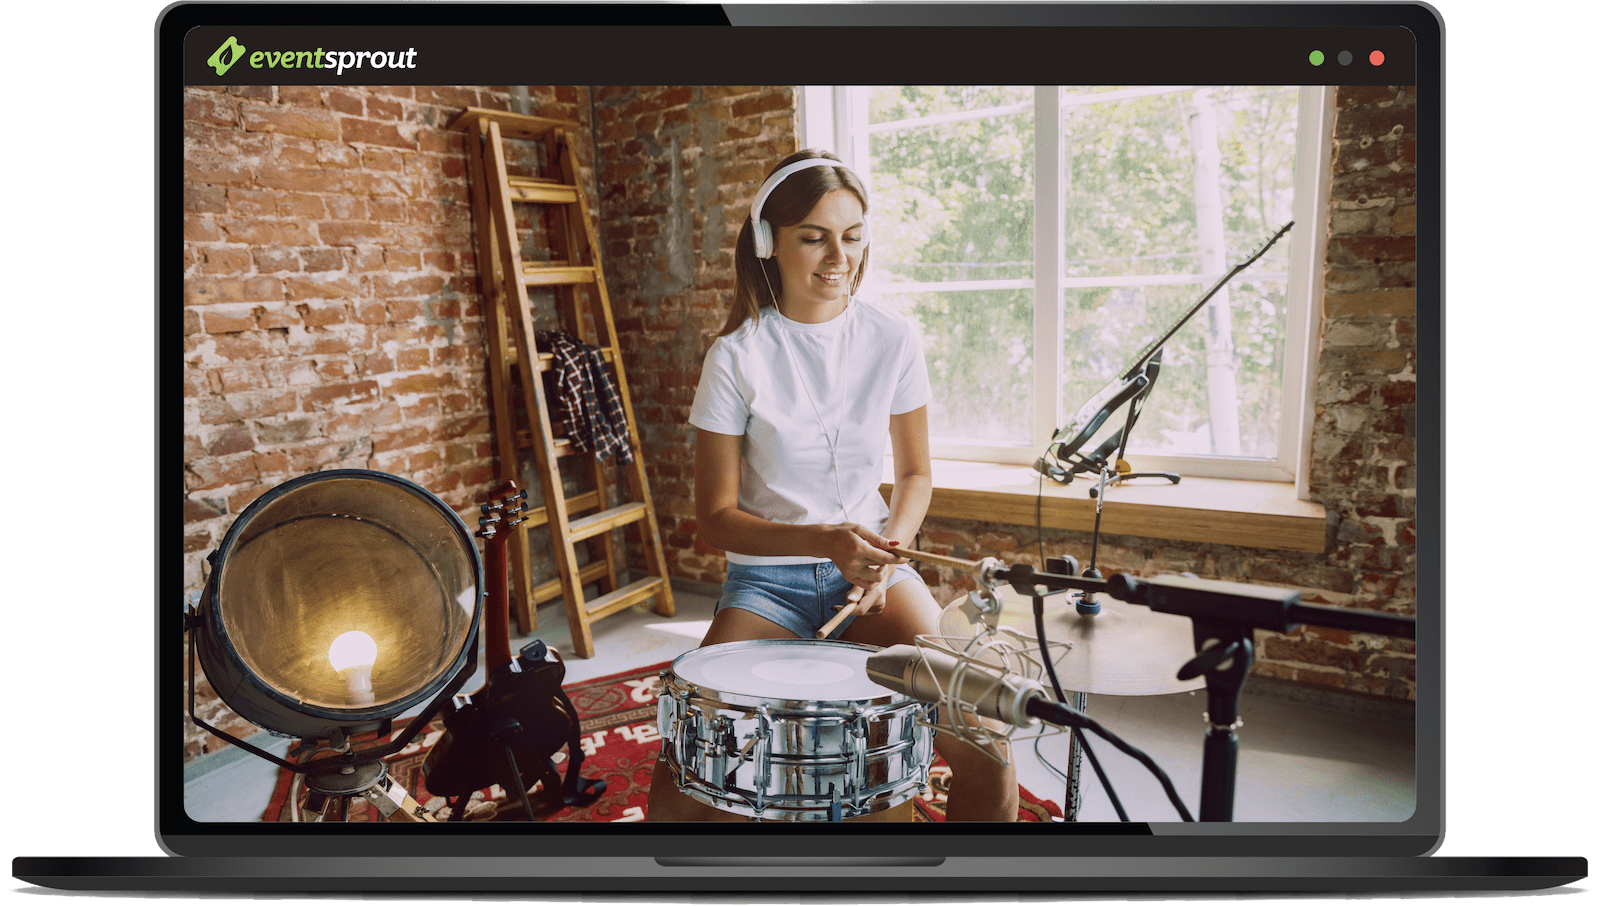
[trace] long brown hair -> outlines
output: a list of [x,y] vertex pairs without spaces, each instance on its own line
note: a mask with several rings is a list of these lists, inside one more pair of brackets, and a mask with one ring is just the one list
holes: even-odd
[[[857,176],[841,162],[838,167],[816,166],[792,173],[774,188],[762,205],[762,217],[776,229],[801,223],[826,193],[842,188],[851,191],[861,204],[864,216],[868,206],[866,189]],[[716,336],[727,336],[740,328],[748,320],[759,321],[760,309],[766,305],[774,305],[783,292],[781,275],[775,258],[761,259],[755,255],[751,220],[746,217],[736,240],[734,297],[726,322]],[[786,157],[769,169],[768,177],[782,167],[801,160],[823,158],[838,161],[838,157],[829,152],[805,148]],[[857,292],[867,265],[870,246],[862,251],[859,265],[849,288],[851,294]]]

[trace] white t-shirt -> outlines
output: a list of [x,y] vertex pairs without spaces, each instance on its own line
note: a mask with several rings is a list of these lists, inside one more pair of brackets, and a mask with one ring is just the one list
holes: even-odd
[[[706,355],[689,422],[699,430],[745,437],[741,457],[738,503],[741,510],[773,522],[798,525],[851,521],[881,533],[888,523],[888,509],[879,491],[891,417],[924,407],[932,398],[920,336],[910,321],[887,308],[852,300],[842,315],[818,325],[790,321],[771,307],[762,308],[760,318],[715,341]],[[825,562],[802,556],[758,557],[728,551],[729,562],[756,565]],[[829,441],[837,430],[838,480]]]

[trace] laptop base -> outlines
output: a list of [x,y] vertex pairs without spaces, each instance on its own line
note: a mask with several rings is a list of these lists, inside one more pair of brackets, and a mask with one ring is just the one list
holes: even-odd
[[1580,857],[1113,858],[1060,860],[1059,874],[1040,874],[1041,861],[954,857],[937,866],[806,865],[724,866],[666,864],[646,857],[604,859],[605,869],[591,873],[565,859],[567,875],[552,876],[552,860],[535,858],[230,858],[226,857],[18,857],[13,860],[13,877],[30,884],[64,890],[266,894],[289,893],[497,893],[647,891],[770,892],[774,890],[865,891],[1159,893],[1243,892],[1262,893],[1359,893],[1547,889],[1587,877],[1587,859]]

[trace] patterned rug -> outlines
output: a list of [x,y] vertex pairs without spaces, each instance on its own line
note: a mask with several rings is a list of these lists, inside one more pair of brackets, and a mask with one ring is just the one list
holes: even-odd
[[[585,807],[570,807],[541,816],[542,821],[644,821],[653,767],[661,745],[656,720],[660,674],[671,662],[564,686],[582,719],[580,742],[584,752],[582,777],[607,782],[602,798]],[[442,718],[436,718],[408,746],[388,759],[388,771],[425,808],[442,820],[450,818],[451,807],[444,798],[431,795],[422,781],[421,767],[427,753],[444,733]],[[505,820],[526,819],[519,803],[509,800],[505,790],[496,785],[472,794],[463,820]],[[930,786],[914,801],[915,821],[943,821],[950,770],[937,754],[930,769]],[[294,778],[292,772],[281,770],[262,821],[291,821],[289,800]],[[1055,803],[1039,799],[1020,786],[1019,821],[1048,821],[1062,813]],[[383,818],[362,800],[351,801],[350,821],[377,821]],[[564,772],[566,754],[563,750],[553,759]],[[400,733],[407,722],[397,721],[393,733]]]

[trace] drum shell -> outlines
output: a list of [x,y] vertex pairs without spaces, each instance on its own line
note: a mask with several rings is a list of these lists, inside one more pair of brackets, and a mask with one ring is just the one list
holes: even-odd
[[[682,792],[700,802],[750,817],[792,820],[825,820],[865,816],[900,805],[925,788],[932,758],[931,729],[921,722],[926,705],[878,686],[881,693],[854,699],[809,700],[797,697],[764,696],[729,688],[712,688],[689,681],[671,669],[663,673],[658,715],[664,755]],[[828,646],[832,654],[849,647],[864,671],[865,658],[877,648],[834,641],[763,640],[713,646],[690,653],[698,657],[715,656],[717,648],[729,651],[805,650],[805,646]]]

